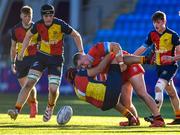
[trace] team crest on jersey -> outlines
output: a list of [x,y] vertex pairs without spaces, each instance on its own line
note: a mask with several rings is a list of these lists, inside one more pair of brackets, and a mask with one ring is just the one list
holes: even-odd
[[137,72],[138,68],[137,70],[137,67],[133,67],[133,71],[136,72]]
[[57,39],[58,37],[58,32],[57,31],[53,31],[53,35],[54,39]]
[[170,44],[169,43],[169,39],[164,39],[165,46],[166,45]]
[[163,71],[162,74],[165,75],[167,74],[167,71]]
[[35,62],[34,62],[33,66],[36,66],[40,63],[37,61]]

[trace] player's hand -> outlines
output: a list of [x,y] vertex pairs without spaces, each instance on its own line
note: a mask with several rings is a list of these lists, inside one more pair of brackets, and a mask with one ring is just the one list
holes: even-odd
[[161,57],[161,59],[162,63],[166,65],[167,64],[172,64],[170,63],[174,62],[174,57],[170,56],[165,56],[167,55]]
[[118,63],[123,61],[123,56],[121,55],[116,55],[116,58],[115,56],[117,63],[118,61]]
[[11,66],[11,71],[14,73],[12,74],[16,74],[16,68],[15,63],[12,63]]
[[18,55],[18,58],[16,58],[20,61],[24,60],[23,59],[23,53],[21,51]]
[[120,66],[121,72],[123,72],[127,69],[127,65],[125,64],[121,64]]

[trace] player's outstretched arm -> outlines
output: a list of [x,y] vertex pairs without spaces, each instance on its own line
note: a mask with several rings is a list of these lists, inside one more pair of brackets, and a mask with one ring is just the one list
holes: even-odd
[[84,50],[81,36],[77,31],[73,29],[71,33],[71,35],[73,38],[75,42],[79,52],[84,53]]
[[139,55],[143,54],[146,50],[147,48],[142,45],[142,46],[137,49],[134,53],[134,55]]
[[125,56],[124,55],[123,60],[126,65],[137,64],[151,64],[150,59],[149,58],[145,56],[141,56],[129,55],[130,56]]
[[28,46],[31,38],[33,34],[32,34],[30,30],[26,33],[26,34],[25,38],[24,38],[21,52],[18,54],[18,60],[22,60],[23,58],[23,57],[25,50]]

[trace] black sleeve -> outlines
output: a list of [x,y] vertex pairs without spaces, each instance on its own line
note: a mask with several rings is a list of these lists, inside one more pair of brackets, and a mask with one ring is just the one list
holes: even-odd
[[61,29],[63,33],[67,34],[71,34],[71,33],[73,29],[70,25],[65,22],[61,20]]
[[11,30],[11,39],[15,41],[17,41],[15,34],[15,29],[13,27]]
[[176,46],[179,45],[180,45],[180,39],[177,33],[174,33],[172,36],[172,44]]
[[144,44],[145,47],[148,47],[152,45],[151,35],[151,31],[146,38]]
[[37,27],[36,29],[37,24],[35,22],[34,26],[33,24],[30,30],[30,31],[32,34],[36,34],[37,32]]

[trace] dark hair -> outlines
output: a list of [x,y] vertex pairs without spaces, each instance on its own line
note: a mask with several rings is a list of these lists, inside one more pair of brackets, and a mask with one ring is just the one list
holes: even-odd
[[31,7],[26,5],[27,6],[23,6],[20,11],[21,13],[26,14],[32,14],[32,12],[33,12]]
[[42,6],[41,9],[41,14],[42,16],[46,14],[54,14],[55,12],[54,7],[53,6],[49,4],[46,4]]
[[74,54],[73,57],[73,63],[76,68],[78,64],[78,61],[82,55],[82,54],[78,52],[79,53]]
[[156,11],[152,16],[152,21],[162,20],[166,20],[166,14],[164,12],[160,11]]
[[70,67],[66,72],[65,75],[65,79],[70,83],[73,85],[74,84],[74,80],[77,73],[77,69],[75,68]]

